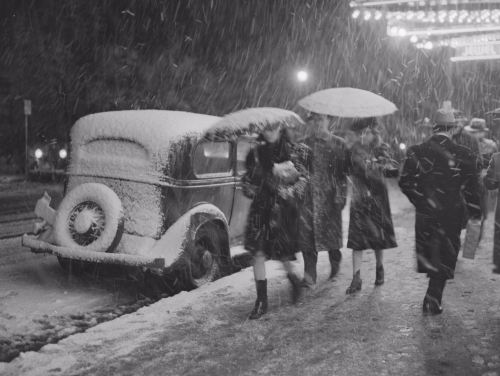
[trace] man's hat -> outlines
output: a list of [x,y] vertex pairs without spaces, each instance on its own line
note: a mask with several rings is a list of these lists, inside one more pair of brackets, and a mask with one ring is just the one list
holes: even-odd
[[486,126],[486,122],[484,119],[478,118],[472,118],[470,124],[464,127],[464,130],[471,133],[482,132],[486,132],[489,130]]
[[434,127],[453,127],[457,126],[457,122],[453,112],[447,109],[438,109],[434,118]]

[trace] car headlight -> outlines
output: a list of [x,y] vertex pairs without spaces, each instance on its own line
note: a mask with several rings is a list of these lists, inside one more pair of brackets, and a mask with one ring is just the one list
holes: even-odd
[[65,159],[67,156],[67,152],[64,148],[59,151],[59,156],[61,159]]

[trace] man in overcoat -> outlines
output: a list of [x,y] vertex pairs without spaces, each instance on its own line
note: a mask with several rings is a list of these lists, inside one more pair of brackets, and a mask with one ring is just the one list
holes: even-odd
[[442,312],[441,302],[446,280],[453,278],[457,257],[460,247],[460,236],[465,214],[474,219],[481,219],[480,190],[478,178],[479,173],[476,159],[470,150],[453,142],[451,138],[456,129],[456,122],[452,112],[438,110],[432,137],[421,144],[409,148],[399,184],[403,192],[409,199],[416,209],[415,234],[418,272],[429,274],[429,286],[423,302],[423,313],[438,314]]

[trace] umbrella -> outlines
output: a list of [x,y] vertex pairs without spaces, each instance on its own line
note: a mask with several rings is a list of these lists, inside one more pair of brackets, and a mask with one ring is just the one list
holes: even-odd
[[349,88],[332,88],[316,92],[305,97],[299,100],[298,104],[305,109],[312,112],[338,117],[353,118],[357,118],[376,117],[391,114],[397,111],[397,107],[391,102],[380,96],[371,92],[355,88]]
[[243,134],[260,133],[266,126],[278,123],[288,128],[293,128],[303,124],[302,119],[294,112],[278,108],[264,107],[257,107],[242,110],[225,115],[222,119],[212,125],[206,132],[206,136],[210,138],[217,136],[221,136],[225,134],[233,134],[237,136]]

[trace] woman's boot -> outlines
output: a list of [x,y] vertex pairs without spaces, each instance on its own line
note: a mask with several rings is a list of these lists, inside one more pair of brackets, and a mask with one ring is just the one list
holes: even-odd
[[331,280],[335,278],[338,273],[340,268],[340,264],[342,257],[340,250],[330,250],[329,252],[328,250],[329,259],[331,267],[331,270],[329,278]]
[[293,304],[296,304],[300,299],[302,295],[302,283],[300,279],[296,274],[292,273],[288,273],[287,276],[290,281],[292,285],[292,300]]
[[380,265],[376,267],[376,275],[375,286],[379,286],[385,283],[385,276],[384,269],[383,265]]
[[349,287],[347,288],[346,293],[347,294],[352,294],[362,289],[362,281],[360,277],[360,270],[358,270],[354,275],[351,283]]
[[249,319],[253,320],[254,319],[258,319],[267,312],[268,307],[267,286],[267,279],[265,280],[257,280],[256,282],[257,298],[253,309],[250,314]]

